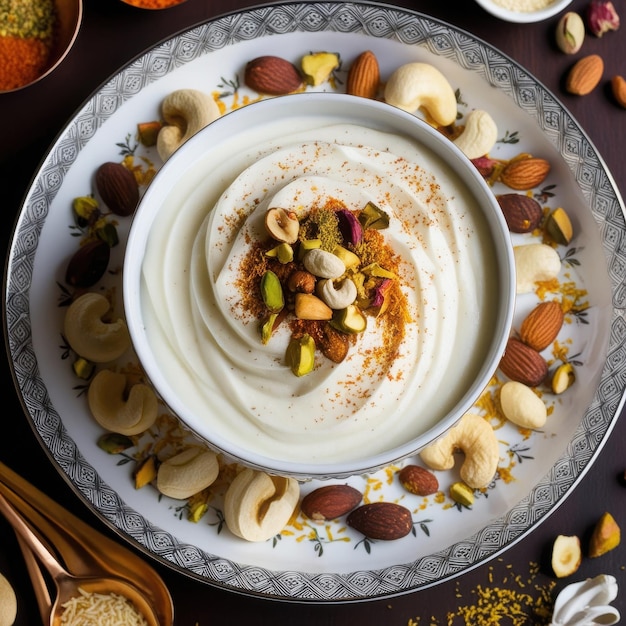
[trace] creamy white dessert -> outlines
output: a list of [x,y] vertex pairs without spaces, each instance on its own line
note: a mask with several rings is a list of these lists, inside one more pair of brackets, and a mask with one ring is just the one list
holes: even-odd
[[[462,400],[486,358],[496,318],[497,270],[490,232],[480,208],[459,177],[441,159],[412,140],[354,125],[339,124],[298,132],[282,140],[264,141],[252,150],[236,151],[206,163],[202,175],[193,172],[165,201],[151,230],[142,270],[142,306],[148,340],[169,385],[178,393],[177,403],[203,423],[215,442],[231,442],[230,453],[245,456],[247,451],[285,462],[332,463],[381,454],[429,430]],[[312,206],[323,206],[330,198],[355,211],[372,202],[390,216],[389,228],[380,232],[401,261],[398,278],[409,314],[393,359],[379,358],[382,339],[381,322],[372,316],[341,364],[320,357],[313,372],[301,377],[292,374],[284,356],[291,335],[288,326],[279,327],[265,345],[260,339],[258,319],[247,310],[240,280],[251,241],[267,236],[262,225],[268,208],[280,207],[304,216]]]

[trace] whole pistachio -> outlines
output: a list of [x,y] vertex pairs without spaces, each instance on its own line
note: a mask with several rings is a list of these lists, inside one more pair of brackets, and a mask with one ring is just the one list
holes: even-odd
[[578,52],[583,44],[585,36],[585,25],[583,19],[578,13],[570,11],[564,14],[560,19],[557,25],[556,34],[556,42],[561,51],[567,54],[574,54]]

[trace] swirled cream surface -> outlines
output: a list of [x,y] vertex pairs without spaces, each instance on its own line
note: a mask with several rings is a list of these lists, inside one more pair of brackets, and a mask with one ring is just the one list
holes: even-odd
[[[484,361],[495,320],[496,269],[490,232],[479,207],[460,179],[439,157],[410,139],[358,126],[339,124],[294,133],[281,140],[264,141],[252,150],[238,151],[207,161],[196,173],[176,183],[176,192],[168,194],[152,227],[142,269],[142,304],[147,336],[165,379],[177,395],[177,401],[210,440],[241,458],[248,451],[285,462],[334,463],[381,454],[429,430],[462,400]],[[393,360],[376,358],[382,342],[380,323],[373,316],[341,364],[320,357],[313,372],[301,377],[293,375],[284,358],[291,331],[279,327],[267,344],[261,343],[258,320],[245,311],[241,289],[242,263],[254,238],[264,237],[263,220],[268,207],[282,207],[303,215],[309,207],[323,205],[327,199],[337,200],[351,210],[362,209],[370,200],[390,215],[390,228],[380,232],[400,260],[399,280],[409,314]]]

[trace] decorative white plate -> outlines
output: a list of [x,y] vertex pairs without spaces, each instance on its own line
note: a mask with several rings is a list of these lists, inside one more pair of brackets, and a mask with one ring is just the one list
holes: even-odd
[[[390,596],[425,588],[460,574],[510,547],[561,503],[596,458],[622,408],[626,381],[626,262],[624,206],[615,185],[593,145],[563,106],[518,64],[467,33],[418,13],[383,5],[331,3],[272,4],[217,18],[165,41],[125,67],[88,100],[60,134],[36,176],[19,217],[9,255],[5,298],[7,343],[18,387],[29,418],[52,462],[99,517],[146,554],[184,574],[222,588],[277,599],[298,601],[343,602]],[[550,160],[553,169],[541,189],[533,190],[547,208],[565,207],[572,219],[576,235],[569,246],[557,248],[564,265],[557,290],[545,297],[579,296],[559,338],[563,356],[575,364],[577,383],[562,395],[543,394],[552,414],[541,432],[523,432],[495,416],[492,420],[501,443],[500,469],[494,481],[468,509],[454,504],[447,494],[448,486],[458,478],[458,469],[439,473],[441,494],[422,499],[403,490],[393,468],[348,480],[363,492],[365,501],[390,500],[400,502],[413,512],[414,532],[394,542],[370,541],[348,527],[343,519],[319,526],[299,516],[271,541],[253,544],[232,537],[223,522],[219,498],[210,501],[206,514],[197,522],[187,520],[188,503],[161,497],[151,485],[136,491],[131,477],[137,448],[112,456],[96,445],[102,432],[87,411],[84,382],[74,376],[61,328],[70,290],[63,280],[68,260],[77,248],[80,232],[73,223],[71,200],[92,193],[92,177],[99,163],[120,160],[131,150],[136,163],[146,165],[143,156],[159,164],[156,154],[135,145],[136,123],[158,119],[160,101],[173,89],[189,87],[218,93],[226,111],[257,96],[242,86],[245,62],[263,54],[279,55],[296,63],[308,51],[337,51],[344,62],[333,85],[326,83],[316,90],[341,90],[350,64],[359,53],[370,48],[379,57],[383,79],[402,63],[420,59],[440,67],[459,94],[459,112],[464,115],[474,108],[488,109],[498,124],[500,139],[490,156],[505,160],[525,151]],[[110,270],[120,267],[130,218],[118,219],[119,245],[114,249]],[[541,298],[537,293],[518,298],[516,322]],[[120,277],[112,271],[94,289],[119,289]],[[532,235],[514,235],[514,243],[531,243]],[[551,349],[545,355],[553,365],[557,362]],[[498,182],[493,192],[506,192]],[[303,493],[317,486],[305,483]]]

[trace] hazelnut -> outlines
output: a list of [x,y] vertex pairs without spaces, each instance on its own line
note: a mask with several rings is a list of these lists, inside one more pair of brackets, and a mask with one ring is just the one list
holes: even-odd
[[313,293],[315,289],[316,279],[314,275],[309,272],[302,270],[297,270],[289,275],[287,282],[287,288],[294,293]]

